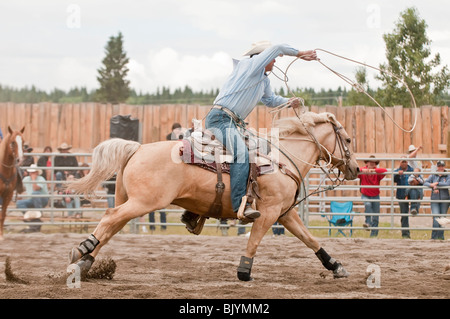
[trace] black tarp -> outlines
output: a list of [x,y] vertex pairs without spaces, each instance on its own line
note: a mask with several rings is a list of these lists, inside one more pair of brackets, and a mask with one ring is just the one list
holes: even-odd
[[120,138],[139,142],[139,119],[135,119],[131,118],[131,115],[117,115],[110,118],[110,138]]

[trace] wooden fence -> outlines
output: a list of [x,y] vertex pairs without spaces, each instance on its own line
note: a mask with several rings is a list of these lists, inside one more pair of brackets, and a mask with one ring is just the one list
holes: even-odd
[[[28,104],[0,103],[0,127],[5,135],[8,125],[17,129],[25,126],[25,139],[36,152],[40,152],[47,144],[55,148],[63,142],[73,145],[73,152],[91,152],[96,145],[110,136],[110,117],[120,114],[139,119],[142,143],[147,143],[164,140],[174,122],[178,122],[184,127],[189,127],[193,118],[204,119],[211,106],[189,105],[119,105],[88,103],[78,104],[56,104],[50,103]],[[352,138],[353,146],[358,157],[367,157],[372,154],[382,157],[389,157],[404,154],[410,144],[423,146],[422,157],[447,157],[448,125],[448,106],[423,106],[417,109],[403,108],[402,106],[388,107],[384,111],[377,107],[356,106],[348,107],[327,106],[323,107],[310,106],[310,110],[316,112],[333,112]],[[265,106],[258,106],[250,115],[248,119],[249,125],[257,130],[271,127],[273,118]],[[413,133],[405,133],[395,123],[406,130],[410,130],[414,123],[414,112],[417,111],[417,120]],[[293,110],[283,110],[279,116],[294,116]]]

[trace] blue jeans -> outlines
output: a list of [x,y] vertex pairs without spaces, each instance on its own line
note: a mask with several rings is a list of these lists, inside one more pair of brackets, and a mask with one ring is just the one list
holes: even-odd
[[[431,208],[432,214],[447,214],[447,211],[449,207],[449,203],[445,203],[432,202],[431,204]],[[440,239],[444,240],[444,230],[433,230],[431,234],[431,239]],[[437,218],[440,218],[438,217],[433,217],[433,228],[442,228],[442,226],[437,222]]]
[[[423,189],[419,188],[412,188],[408,189],[408,198],[412,200],[416,199],[420,199],[420,201],[423,197]],[[416,209],[418,213],[419,211],[421,202],[415,202],[411,201],[411,210]]]
[[[166,212],[162,211],[160,211],[160,223],[166,223]],[[150,212],[149,215],[149,223],[155,223],[155,212]],[[155,230],[155,225],[150,225],[150,230]],[[167,228],[166,225],[161,225],[161,229],[164,230]]]
[[[75,208],[79,208],[81,207],[80,198],[78,197],[73,197],[69,203],[67,203],[64,199],[63,202],[66,208],[71,209]],[[81,215],[81,211],[68,211],[68,216],[72,216],[76,214],[77,214]]]
[[[33,197],[28,199],[18,200],[16,203],[16,207],[21,209],[34,208],[43,208],[48,204],[48,200],[50,200],[46,197]],[[42,195],[41,193],[37,192],[33,192],[32,195]]]
[[[409,212],[410,206],[409,208],[410,203],[408,202],[399,202],[400,212],[402,214],[409,214]],[[409,228],[409,216],[405,215],[406,216],[401,216],[401,227],[404,228]],[[402,230],[402,237],[406,238],[410,238],[410,231],[408,230]],[[411,202],[411,210],[413,204]]]
[[[368,214],[376,214],[378,215],[366,216],[365,217],[365,223],[370,226],[368,227],[374,228],[378,227],[379,222],[380,206],[380,202],[364,202],[365,209],[365,213]],[[362,199],[368,199],[373,200],[380,199],[380,195],[374,196],[369,196],[362,194]],[[376,229],[372,229],[371,232],[370,236],[375,238],[378,234],[378,230]]]
[[210,130],[221,143],[226,146],[227,150],[233,155],[233,161],[230,165],[231,198],[233,211],[237,212],[241,204],[242,198],[246,194],[249,171],[249,157],[248,150],[242,137],[235,123],[224,111],[217,109],[212,109],[207,116],[205,120],[206,128]]

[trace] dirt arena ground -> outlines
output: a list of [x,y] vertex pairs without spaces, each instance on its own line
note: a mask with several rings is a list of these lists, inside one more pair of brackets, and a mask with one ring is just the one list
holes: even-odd
[[[450,299],[450,270],[445,267],[450,264],[449,241],[324,238],[319,239],[323,246],[331,256],[341,261],[352,276],[344,279],[333,279],[332,274],[326,271],[311,250],[295,238],[287,236],[279,237],[265,236],[254,260],[252,272],[255,281],[241,283],[236,276],[236,269],[247,241],[245,237],[196,236],[192,235],[140,235],[118,234],[103,248],[96,261],[110,257],[117,265],[113,279],[91,279],[81,282],[81,288],[69,288],[66,281],[67,256],[70,249],[86,238],[87,234],[8,234],[0,246],[0,299],[18,298],[83,299],[110,298],[115,299],[262,299],[348,299],[378,299],[382,298],[409,299]],[[379,282],[369,281],[367,270],[374,267],[379,266]],[[19,282],[8,280],[5,270],[7,263]]]

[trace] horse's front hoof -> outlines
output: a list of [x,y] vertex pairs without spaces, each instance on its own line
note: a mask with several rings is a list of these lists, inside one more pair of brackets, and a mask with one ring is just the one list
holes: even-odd
[[244,256],[241,256],[240,264],[237,270],[237,275],[239,280],[244,281],[252,281],[253,279],[251,276],[251,271],[253,260],[253,258],[249,258]]
[[238,270],[237,275],[238,279],[242,281],[253,281],[253,279],[250,275],[250,273],[239,272]]
[[339,263],[337,268],[333,271],[333,276],[335,279],[340,278],[344,278],[349,277],[350,274],[348,273],[342,265],[342,264]]

